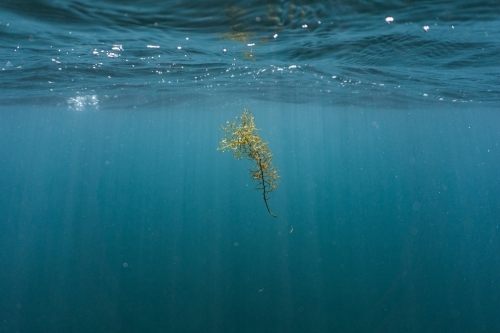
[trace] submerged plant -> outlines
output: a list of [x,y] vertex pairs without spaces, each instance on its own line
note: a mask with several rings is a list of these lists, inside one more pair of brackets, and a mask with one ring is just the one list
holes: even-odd
[[269,193],[273,191],[277,187],[279,178],[276,167],[272,163],[272,155],[268,147],[268,143],[263,141],[258,133],[254,123],[254,118],[248,109],[244,109],[243,114],[238,119],[240,123],[237,126],[236,122],[226,122],[226,126],[220,126],[225,135],[221,141],[218,150],[225,152],[231,150],[236,159],[247,158],[255,162],[253,169],[249,170],[252,179],[258,181],[258,186],[254,189],[262,191],[265,204],[270,215],[277,217],[271,211],[268,205]]

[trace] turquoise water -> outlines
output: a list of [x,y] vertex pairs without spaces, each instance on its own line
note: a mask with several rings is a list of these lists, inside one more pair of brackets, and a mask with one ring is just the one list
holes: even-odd
[[[0,3],[0,228],[0,332],[496,332],[500,327],[500,291],[499,82],[500,20],[497,2],[418,2],[266,1],[190,3],[186,2],[54,1]],[[281,178],[277,189],[270,194],[269,206],[278,218],[271,217],[248,172],[253,163],[216,150],[223,135],[220,126],[240,115],[245,107],[252,111],[261,137],[268,142]]]

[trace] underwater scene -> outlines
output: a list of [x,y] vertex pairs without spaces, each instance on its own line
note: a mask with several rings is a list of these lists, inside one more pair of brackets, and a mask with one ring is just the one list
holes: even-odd
[[2,0],[0,10],[0,333],[62,332],[242,332],[500,332],[500,5],[499,1],[323,0],[173,1],[143,0]]

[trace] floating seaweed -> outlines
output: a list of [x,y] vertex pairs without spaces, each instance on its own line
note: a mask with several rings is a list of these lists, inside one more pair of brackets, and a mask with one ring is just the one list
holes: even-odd
[[226,126],[220,126],[226,135],[221,141],[218,150],[225,152],[231,150],[236,159],[247,158],[255,162],[253,169],[249,170],[252,179],[258,181],[258,186],[254,189],[262,191],[265,204],[270,215],[277,217],[271,211],[268,205],[269,197],[269,193],[273,191],[277,187],[279,178],[276,167],[272,163],[272,155],[268,147],[268,143],[263,141],[259,134],[256,133],[257,129],[254,123],[254,118],[248,109],[244,109],[243,114],[238,119],[240,123],[237,126],[236,122],[226,122]]

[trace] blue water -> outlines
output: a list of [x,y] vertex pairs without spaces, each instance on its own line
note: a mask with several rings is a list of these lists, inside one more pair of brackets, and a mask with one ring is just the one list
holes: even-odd
[[[500,331],[500,136],[498,111],[500,92],[500,4],[496,1],[297,1],[163,1],[6,1],[0,3],[0,322],[0,332],[495,332]],[[251,110],[262,138],[268,142],[281,179],[268,204],[278,218],[271,217],[248,172],[253,163],[216,150],[223,135],[220,126],[242,114],[244,107]]]

